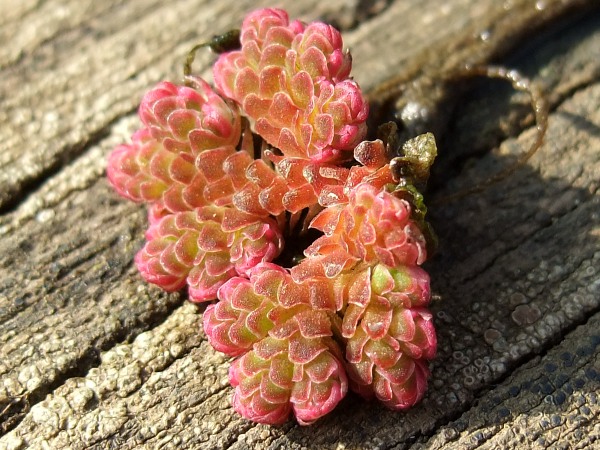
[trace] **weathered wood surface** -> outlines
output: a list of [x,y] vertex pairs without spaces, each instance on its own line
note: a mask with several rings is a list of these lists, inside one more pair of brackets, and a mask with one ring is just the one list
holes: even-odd
[[[428,264],[435,290],[444,298],[433,306],[440,343],[429,392],[421,405],[406,413],[394,413],[351,396],[332,414],[308,429],[291,423],[282,427],[257,426],[241,419],[229,407],[228,361],[209,347],[200,329],[202,308],[186,303],[182,295],[168,295],[140,280],[131,261],[142,242],[146,216],[141,207],[119,200],[103,178],[106,154],[136,128],[135,107],[143,92],[161,79],[178,80],[183,56],[196,41],[237,25],[246,11],[269,3],[244,1],[44,1],[4,0],[0,5],[0,209],[0,339],[0,449],[45,448],[591,448],[600,445],[600,349],[600,213],[598,193],[600,166],[600,7],[596,1],[454,0],[374,2],[353,0],[277,2],[304,19],[326,18],[346,27],[344,39],[353,52],[355,77],[368,91],[396,74],[405,82],[404,97],[436,112],[437,92],[436,77],[467,62],[504,62],[520,69],[546,87],[552,107],[547,141],[539,153],[514,175],[479,195],[433,208],[431,218],[442,242],[439,253]],[[480,90],[460,95],[452,113],[440,116],[449,122],[438,137],[442,154],[433,197],[452,192],[504,167],[534,138],[523,97],[507,91],[487,92],[498,84],[486,83]],[[194,67],[207,76],[211,56],[204,53]]]

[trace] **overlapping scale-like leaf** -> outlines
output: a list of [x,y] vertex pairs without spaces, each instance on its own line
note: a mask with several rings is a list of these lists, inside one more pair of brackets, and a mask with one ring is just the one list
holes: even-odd
[[[204,329],[213,347],[231,356],[236,356],[247,351],[276,327],[281,325],[300,312],[308,310],[318,310],[326,312],[335,312],[342,307],[344,287],[326,279],[315,278],[301,284],[295,282],[287,270],[271,263],[260,263],[248,272],[249,278],[235,277],[227,281],[218,291],[219,302],[208,307],[204,315]],[[309,326],[301,322],[300,326]]]
[[346,363],[351,389],[367,397],[376,397],[392,409],[407,408],[420,400],[426,389],[428,375],[427,362],[435,354],[436,340],[431,314],[425,309],[430,300],[429,277],[419,266],[425,259],[425,239],[411,217],[411,207],[409,203],[368,183],[359,183],[349,194],[348,203],[329,206],[313,220],[312,226],[325,233],[305,250],[306,259],[290,270],[294,279],[301,283],[314,277],[322,277],[343,282],[346,287],[344,291],[339,329],[346,343]]
[[348,383],[339,347],[331,337],[331,329],[328,318],[323,311],[318,311],[307,308],[273,329],[248,352],[233,362],[229,374],[230,382],[235,388],[233,399],[233,408],[244,417],[260,423],[277,424],[284,423],[292,412],[300,424],[309,424],[331,411],[346,394]]
[[331,325],[327,312],[336,310],[334,289],[325,287],[328,283],[307,283],[302,285],[295,283],[287,271],[274,264],[264,263],[258,265],[251,271],[249,279],[238,277],[230,279],[219,290],[219,303],[208,307],[204,316],[204,329],[211,344],[217,349],[231,356],[242,355],[234,363],[230,371],[230,382],[236,388],[233,403],[235,409],[245,417],[258,422],[275,424],[286,421],[292,410],[300,423],[310,423],[333,409],[346,393],[347,382],[340,349],[332,339]]
[[336,29],[324,23],[314,23],[307,26],[298,21],[290,22],[285,11],[273,9],[262,9],[250,14],[243,23],[241,31],[241,50],[221,54],[214,66],[214,76],[217,87],[225,96],[234,100],[240,105],[243,112],[251,121],[254,131],[261,135],[268,143],[277,148],[287,157],[310,159],[317,162],[338,161],[352,157],[350,152],[365,136],[368,105],[357,83],[348,78],[351,66],[350,54],[343,51],[341,35]]
[[229,207],[205,206],[194,210],[170,214],[157,220],[151,227],[152,232],[147,235],[149,240],[136,256],[136,265],[145,279],[168,290],[177,290],[183,288],[187,283],[191,300],[196,301],[216,299],[217,289],[233,276],[245,275],[260,262],[272,260],[280,253],[282,245],[282,238],[276,223],[272,219],[250,215]]
[[435,357],[436,337],[431,315],[425,307],[430,299],[428,275],[418,267],[400,267],[392,269],[377,264],[373,269],[369,268],[356,277],[356,284],[351,288],[341,328],[343,336],[347,339],[346,352],[347,369],[352,389],[368,397],[375,396],[392,409],[405,409],[415,404],[424,394],[428,379],[427,361]]
[[292,275],[298,282],[316,275],[332,278],[360,263],[370,265],[381,263],[389,267],[395,267],[400,265],[413,266],[420,264],[426,259],[426,244],[424,236],[417,225],[410,217],[411,207],[409,203],[384,190],[380,190],[368,183],[360,183],[350,193],[348,203],[333,205],[325,209],[312,221],[311,226],[323,232],[323,236],[315,240],[304,252],[307,257],[302,263],[292,268]]
[[166,150],[185,155],[193,162],[196,156],[206,150],[234,146],[238,144],[241,132],[241,121],[240,116],[235,107],[216,94],[205,81],[197,77],[186,77],[187,85],[175,85],[169,82],[162,82],[143,97],[139,110],[140,119],[150,133]]

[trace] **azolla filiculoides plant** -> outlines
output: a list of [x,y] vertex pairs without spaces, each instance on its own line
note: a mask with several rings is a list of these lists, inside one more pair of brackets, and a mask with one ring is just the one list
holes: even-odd
[[309,424],[333,410],[349,389],[367,398],[376,398],[394,411],[410,408],[424,396],[429,375],[428,363],[436,353],[436,335],[428,305],[431,298],[428,275],[421,267],[434,244],[433,234],[425,220],[426,209],[419,190],[425,183],[437,149],[432,134],[421,135],[399,146],[393,124],[380,127],[381,140],[365,141],[369,106],[359,86],[350,76],[352,62],[338,31],[327,23],[290,21],[285,10],[264,8],[247,15],[239,31],[215,38],[207,45],[220,54],[213,67],[215,88],[191,73],[193,51],[184,66],[184,85],[161,82],[142,98],[139,114],[143,127],[133,135],[131,143],[118,146],[108,158],[107,177],[120,196],[149,205],[149,224],[146,243],[134,259],[144,279],[172,292],[187,287],[191,302],[216,301],[204,311],[204,332],[215,349],[235,358],[229,373],[235,410],[247,419],[268,424],[282,424],[293,414],[300,424]]

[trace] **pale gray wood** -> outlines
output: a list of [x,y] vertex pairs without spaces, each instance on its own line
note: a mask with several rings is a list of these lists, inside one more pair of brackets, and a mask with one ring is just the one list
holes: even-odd
[[[313,448],[407,448],[415,440],[433,448],[455,438],[465,443],[482,430],[491,435],[489,443],[515,443],[504,434],[530,404],[535,413],[540,393],[521,391],[516,414],[505,417],[505,427],[488,422],[463,425],[475,400],[492,401],[486,390],[499,383],[498,393],[515,380],[538,377],[538,353],[546,353],[544,364],[563,355],[555,343],[597,338],[596,322],[585,319],[600,310],[598,193],[600,109],[600,34],[598,21],[576,22],[543,46],[536,46],[514,61],[551,90],[552,114],[546,144],[533,160],[499,185],[466,200],[432,208],[432,219],[442,241],[439,253],[428,265],[435,289],[444,299],[434,305],[440,346],[429,393],[419,407],[401,415],[350,396],[335,412],[308,429],[292,424],[279,428],[256,426],[239,418],[229,407],[228,361],[210,348],[200,331],[201,311],[176,294],[168,295],[142,281],[132,265],[132,257],[143,241],[144,209],[116,198],[103,177],[106,154],[138,126],[133,112],[142,92],[163,78],[178,79],[182,57],[194,41],[231,27],[256,1],[234,8],[227,2],[161,2],[3,2],[2,31],[15,37],[0,56],[3,127],[0,131],[0,202],[15,210],[0,219],[0,419],[8,433],[0,439],[0,448]],[[398,73],[405,78],[420,76],[416,68],[425,63],[422,78],[434,83],[442,68],[453,68],[469,55],[479,62],[490,57],[479,40],[467,37],[488,30],[492,22],[543,20],[542,14],[559,14],[582,3],[547,1],[541,11],[534,2],[514,1],[503,16],[495,1],[422,2],[396,1],[343,36],[353,51],[356,78],[367,89]],[[449,193],[505,166],[532,141],[533,129],[522,129],[520,113],[503,120],[493,111],[493,99],[468,102],[440,141],[489,150],[499,135],[503,145],[468,164],[460,175],[447,174],[434,193]],[[309,19],[351,12],[357,2],[301,2],[288,2],[291,13]],[[597,408],[587,396],[589,424],[581,426],[589,440],[597,428]],[[545,409],[544,413],[569,416],[577,399],[568,396],[565,408]],[[571,443],[577,428],[567,421],[557,433]],[[597,343],[589,357],[577,363],[580,370],[597,365]],[[201,55],[196,69],[205,74],[211,56]],[[524,103],[517,95],[509,111]],[[510,26],[496,30],[506,39]],[[493,41],[492,49],[510,45]],[[437,101],[437,92],[422,92]],[[578,347],[563,343],[575,355]]]

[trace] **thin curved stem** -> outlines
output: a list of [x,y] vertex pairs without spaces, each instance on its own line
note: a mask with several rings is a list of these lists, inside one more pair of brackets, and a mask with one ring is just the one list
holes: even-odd
[[[185,60],[183,67],[183,71],[184,79],[187,79],[191,75],[192,71],[192,65],[195,59],[196,53],[199,49],[209,46],[211,42],[204,42],[194,46],[188,53]],[[186,83],[187,86],[187,80]]]
[[214,36],[208,41],[195,45],[187,54],[183,67],[183,73],[186,86],[190,86],[188,79],[192,72],[192,65],[195,59],[196,52],[201,48],[208,47],[214,52],[219,54],[237,49],[240,47],[240,30],[234,29],[220,35]]
[[530,95],[532,108],[535,115],[537,132],[536,137],[529,149],[512,164],[501,171],[491,176],[485,180],[471,187],[449,195],[437,198],[430,202],[431,205],[446,203],[456,200],[475,193],[481,192],[490,186],[504,179],[528,161],[537,151],[541,146],[548,127],[548,112],[549,110],[547,101],[539,87],[515,70],[510,70],[504,67],[498,66],[468,66],[463,69],[453,74],[453,79],[457,76],[462,77],[481,76],[500,79],[510,82],[514,89],[526,92]]

